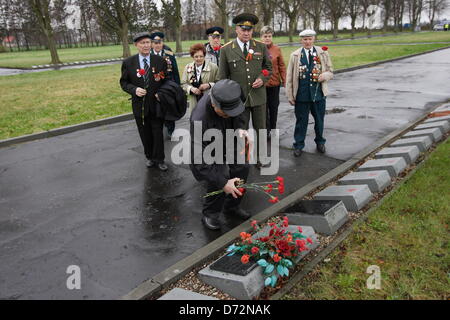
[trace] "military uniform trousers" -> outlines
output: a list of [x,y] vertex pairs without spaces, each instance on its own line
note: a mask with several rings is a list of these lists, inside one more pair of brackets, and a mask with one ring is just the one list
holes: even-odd
[[[267,135],[262,135],[259,130],[262,129],[266,129],[266,104],[262,105],[249,107],[245,107],[245,111],[243,112],[241,116],[245,121],[245,125],[246,125],[245,129],[248,130],[249,128],[250,116],[252,120],[253,129],[255,129],[257,134],[257,141],[255,141],[255,148],[258,148],[260,139],[267,139]],[[259,162],[259,152],[257,155],[257,159]]]
[[[204,198],[203,209],[202,214],[210,218],[214,218],[218,219],[218,217],[223,208],[224,211],[233,210],[239,206],[243,197],[239,197],[236,199],[229,195],[222,192],[222,193]],[[236,177],[242,179],[246,181],[249,173],[249,164],[231,164],[227,166],[222,166],[223,170],[225,170],[224,174],[227,179],[235,178]],[[217,191],[217,186],[212,183],[207,183],[207,193]]]
[[276,129],[278,111],[280,100],[279,101],[280,86],[275,86],[273,87],[266,87],[267,99],[267,121],[266,125],[268,132],[269,133],[271,129]]
[[294,134],[294,148],[301,150],[305,147],[305,139],[307,131],[309,116],[310,111],[314,119],[315,142],[317,145],[321,144],[325,144],[326,140],[323,136],[324,124],[324,119],[326,107],[326,97],[318,101],[314,102],[310,101],[306,102],[302,101],[295,101],[295,110],[296,122]]

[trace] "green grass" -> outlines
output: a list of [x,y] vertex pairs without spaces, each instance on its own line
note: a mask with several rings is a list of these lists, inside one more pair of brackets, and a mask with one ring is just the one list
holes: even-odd
[[[311,274],[295,286],[283,299],[293,299],[297,300],[312,299],[444,299],[450,299],[450,240],[449,235],[450,213],[450,142],[448,139],[434,151],[426,162],[378,208],[371,214],[366,222],[359,225],[349,237],[328,257],[331,261],[322,264]],[[365,286],[369,275],[365,272],[370,265],[380,266],[381,276],[381,288],[370,290]]]
[[[61,61],[66,62],[84,61],[93,60],[98,60],[121,57],[123,48],[119,45],[111,45],[113,46],[59,49],[58,51]],[[388,36],[380,38],[375,38],[358,40],[340,41],[339,44],[363,44],[372,43],[376,44],[389,43],[402,43],[421,42],[444,41],[450,42],[450,32],[427,32],[416,34],[410,32],[406,32],[395,36]],[[50,56],[49,51],[45,50],[40,51],[18,52],[12,52],[0,53],[0,67],[16,67],[23,68],[30,67],[34,65],[44,65],[50,63]],[[206,40],[183,41],[183,50],[187,51],[192,44],[205,42]],[[319,37],[323,44],[332,45],[335,43],[325,41],[332,38],[329,34],[325,34]],[[277,43],[288,42],[288,37],[275,37],[273,42]],[[342,33],[339,38],[345,38],[351,35],[348,33]],[[175,49],[175,42],[166,43],[173,49]],[[356,36],[366,35],[363,33],[357,33]],[[133,53],[135,51],[134,46],[130,45]],[[298,36],[296,35],[293,41],[298,41]]]
[[[0,139],[5,139],[22,135],[40,132],[55,128],[108,117],[131,112],[131,106],[127,94],[122,91],[118,83],[120,75],[120,64],[78,69],[69,69],[57,71],[48,71],[0,77]],[[425,51],[445,46],[443,45],[409,45],[405,46],[387,46],[365,47],[361,46],[333,47],[329,49],[335,69],[339,69],[404,55]],[[299,47],[284,47],[282,50],[287,64],[291,52]],[[180,74],[191,59],[187,58],[178,59]]]

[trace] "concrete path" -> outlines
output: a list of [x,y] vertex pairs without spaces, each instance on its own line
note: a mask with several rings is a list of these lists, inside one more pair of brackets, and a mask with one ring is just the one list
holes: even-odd
[[[162,173],[154,169],[147,170],[134,121],[127,121],[0,149],[0,299],[112,299],[120,297],[145,280],[185,257],[240,222],[222,217],[224,227],[221,232],[207,231],[200,223],[203,186],[195,181],[186,165],[176,166],[169,163],[169,172]],[[327,155],[315,153],[311,126],[302,158],[293,158],[291,149],[294,121],[293,107],[287,105],[283,91],[279,115],[281,138],[280,175],[285,177],[287,194],[319,177],[383,136],[426,113],[436,103],[450,99],[448,84],[450,80],[450,49],[339,75],[330,83],[331,93],[328,99],[328,111],[344,110],[326,116]],[[243,202],[243,207],[253,214],[270,205],[262,195],[249,193]],[[74,264],[81,268],[81,290],[67,290],[67,267]],[[250,180],[268,181],[252,168]],[[175,142],[166,141],[166,154],[168,158]],[[177,128],[187,128],[187,117],[177,123]]]

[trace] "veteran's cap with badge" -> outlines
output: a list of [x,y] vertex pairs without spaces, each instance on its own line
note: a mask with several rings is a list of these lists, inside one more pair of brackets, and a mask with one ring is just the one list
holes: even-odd
[[299,33],[300,38],[301,37],[309,37],[316,36],[316,32],[314,30],[308,29],[306,29]]
[[151,36],[150,33],[146,32],[139,32],[141,33],[137,33],[133,38],[133,42],[135,43],[139,41],[144,38],[150,38],[151,40]]
[[224,113],[231,117],[235,117],[242,113],[245,109],[244,105],[241,98],[242,92],[240,85],[236,81],[228,79],[217,81],[210,91],[210,95],[212,104],[217,107],[221,109]]
[[237,16],[232,20],[233,24],[240,27],[245,30],[250,30],[257,24],[259,20],[257,16],[253,14],[249,13],[242,13]]
[[208,36],[217,37],[221,36],[223,34],[224,30],[223,28],[216,26],[209,28],[206,31],[206,33]]
[[150,34],[150,40],[151,38],[152,42],[157,43],[162,42],[160,41],[164,40],[164,36],[165,36],[163,32],[157,31],[158,32],[154,32]]

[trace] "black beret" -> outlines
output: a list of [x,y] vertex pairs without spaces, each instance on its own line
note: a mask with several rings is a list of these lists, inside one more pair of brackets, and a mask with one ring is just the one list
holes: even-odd
[[214,27],[209,28],[206,30],[206,34],[209,35],[222,35],[224,31],[224,29],[220,27],[216,26]]
[[142,39],[143,38],[151,38],[150,34],[147,32],[140,32],[142,33],[137,33],[133,38],[133,42],[136,42]]
[[254,25],[256,25],[259,21],[258,17],[256,15],[249,13],[242,13],[237,16],[232,20],[233,24],[234,24],[248,30],[248,29],[252,29]]

